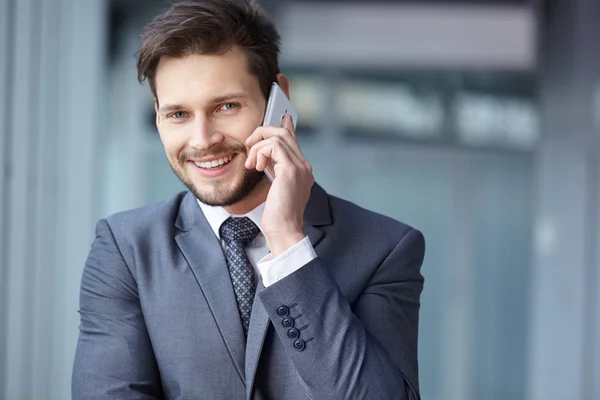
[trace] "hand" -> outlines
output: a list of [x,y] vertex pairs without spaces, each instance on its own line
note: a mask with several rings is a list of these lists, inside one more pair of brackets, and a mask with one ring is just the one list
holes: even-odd
[[282,253],[304,238],[303,223],[304,213],[310,194],[314,179],[311,166],[302,153],[296,139],[291,116],[287,115],[283,121],[283,127],[260,126],[246,139],[246,145],[250,147],[245,166],[249,169],[254,168],[259,171],[263,171],[269,163],[273,169],[275,176],[268,194],[262,219],[262,229],[271,252],[274,257]]

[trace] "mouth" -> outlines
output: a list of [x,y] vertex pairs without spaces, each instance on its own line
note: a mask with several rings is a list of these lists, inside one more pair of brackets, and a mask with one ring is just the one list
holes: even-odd
[[197,167],[203,169],[208,170],[212,170],[220,168],[229,163],[230,163],[237,154],[235,153],[228,156],[213,160],[209,161],[201,161],[203,162],[196,161],[192,161]]
[[189,165],[191,165],[196,174],[206,179],[212,179],[219,178],[235,170],[233,160],[237,159],[238,153],[232,153],[232,154],[220,156],[206,161],[188,160]]

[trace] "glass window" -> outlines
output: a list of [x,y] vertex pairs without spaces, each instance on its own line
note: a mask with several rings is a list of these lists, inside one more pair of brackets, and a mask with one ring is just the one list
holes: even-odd
[[456,131],[460,141],[464,143],[476,145],[487,144],[505,145],[516,148],[531,149],[538,140],[540,133],[538,118],[535,108],[531,100],[513,97],[503,97],[492,94],[479,94],[463,92],[456,96],[453,108],[455,115]]
[[290,93],[291,101],[298,114],[298,130],[311,130],[318,126],[324,117],[324,113],[326,100],[326,92],[327,88],[323,85],[318,75],[302,74],[289,74],[291,85]]
[[339,90],[335,98],[335,108],[339,114],[340,121],[343,126],[352,130],[364,130],[366,134],[376,134],[380,132],[416,138],[436,137],[441,134],[444,121],[444,109],[442,99],[439,93],[433,92],[419,93],[408,84],[400,82],[386,83],[363,81],[345,81],[340,84]]

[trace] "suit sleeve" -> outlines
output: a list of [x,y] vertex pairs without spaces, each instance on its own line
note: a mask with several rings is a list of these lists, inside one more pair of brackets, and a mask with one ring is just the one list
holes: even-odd
[[311,399],[347,399],[420,400],[418,378],[417,345],[420,298],[423,287],[423,278],[420,272],[425,250],[425,240],[418,230],[410,230],[400,241],[393,250],[379,266],[366,287],[352,306],[348,303],[324,261],[318,257],[289,276],[261,291],[259,296],[276,330],[299,374]]
[[160,378],[138,297],[136,283],[115,240],[109,225],[105,220],[100,220],[96,227],[96,236],[86,262],[83,273],[80,294],[80,331],[73,370],[72,381],[72,399],[77,400],[108,399],[161,399]]

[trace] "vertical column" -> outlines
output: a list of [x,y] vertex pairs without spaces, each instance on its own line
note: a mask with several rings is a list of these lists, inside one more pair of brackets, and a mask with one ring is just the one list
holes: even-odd
[[578,0],[566,2],[549,2],[542,52],[542,103],[544,135],[537,159],[537,188],[535,242],[529,350],[528,398],[549,400],[597,398],[600,394],[594,386],[595,379],[600,371],[594,368],[594,351],[598,344],[598,331],[594,320],[598,307],[598,258],[597,254],[598,224],[598,160],[599,150],[598,131],[594,128],[592,110],[593,88],[600,74],[600,51],[595,40],[600,34],[600,4],[594,0]]
[[472,372],[472,363],[474,339],[473,335],[476,331],[474,326],[475,282],[473,272],[475,268],[474,258],[475,254],[473,246],[475,242],[474,233],[475,224],[473,211],[477,202],[477,194],[474,187],[473,165],[467,157],[452,158],[454,173],[454,188],[452,202],[452,215],[454,231],[450,239],[448,265],[452,265],[452,271],[443,277],[447,281],[445,295],[447,302],[447,309],[444,313],[442,326],[445,344],[440,358],[443,365],[442,398],[450,400],[470,399],[473,393]]
[[78,330],[78,292],[81,272],[93,234],[93,213],[95,182],[94,148],[98,138],[101,109],[106,13],[106,1],[88,0],[0,0],[0,86],[0,153],[1,157],[0,244],[0,398],[13,399],[49,399],[70,398],[70,377]]
[[[11,48],[12,26],[10,17],[12,14],[13,0],[0,0],[0,54],[4,55],[0,60],[0,327],[5,327],[8,309],[7,300],[7,270],[6,266],[8,262],[7,252],[8,232],[6,221],[8,213],[8,204],[5,198],[8,192],[7,183],[9,173],[8,152],[9,139],[8,130],[8,111],[10,95],[9,90],[10,73],[11,69],[10,60]],[[1,388],[5,387],[5,365],[7,342],[6,331],[2,328],[0,332],[0,397],[3,397]]]
[[[79,300],[79,287],[82,269],[94,236],[94,208],[98,194],[98,147],[103,131],[105,111],[103,107],[103,84],[105,77],[108,4],[107,0],[62,0],[60,12],[62,53],[60,59],[60,104],[55,111],[58,118],[57,140],[60,145],[56,160],[57,194],[57,231],[60,239],[57,245],[56,267],[60,273],[55,274],[52,284],[56,291],[53,301],[55,323],[53,325],[52,358],[58,367],[53,369],[51,392],[58,398],[70,398],[70,378],[78,334],[79,316],[77,312]],[[51,5],[55,1],[43,0]]]
[[[49,393],[53,397],[58,397],[51,389],[53,383],[51,371],[62,369],[65,363],[52,357],[53,339],[53,323],[63,324],[64,320],[60,316],[60,311],[54,306],[53,299],[60,293],[52,283],[57,276],[63,279],[65,265],[59,262],[60,246],[65,234],[58,229],[60,221],[58,211],[62,200],[59,183],[66,177],[57,169],[59,160],[68,156],[63,154],[64,144],[60,137],[61,108],[67,107],[62,75],[66,72],[61,67],[61,61],[67,56],[62,40],[63,30],[57,28],[63,26],[60,4],[52,0],[37,0],[36,5],[40,18],[39,25],[37,29],[38,39],[37,57],[39,61],[32,73],[33,79],[37,84],[35,97],[30,100],[36,105],[37,135],[35,157],[38,161],[33,172],[35,179],[34,185],[36,192],[28,211],[35,222],[36,229],[31,234],[29,243],[31,255],[29,266],[33,269],[28,285],[28,295],[31,299],[32,307],[28,329],[30,329],[31,366],[28,376],[30,380],[28,387],[34,397],[43,397],[42,393]],[[86,136],[93,132],[81,131]]]
[[30,388],[32,359],[31,344],[31,318],[33,310],[31,282],[36,267],[32,258],[34,254],[33,235],[36,229],[35,212],[32,205],[36,195],[36,167],[40,161],[37,157],[37,104],[34,100],[37,96],[38,85],[35,81],[35,66],[39,64],[39,33],[40,17],[36,0],[14,1],[13,15],[9,16],[14,22],[14,30],[11,38],[13,51],[8,57],[11,62],[11,95],[8,101],[8,130],[9,142],[7,158],[9,174],[6,184],[8,209],[4,226],[8,231],[6,244],[7,262],[4,266],[7,283],[7,314],[5,329],[7,344],[5,356],[5,398],[33,398]]
[[579,19],[587,21],[581,25],[580,35],[585,37],[585,45],[586,51],[579,55],[581,62],[587,62],[587,71],[591,81],[585,80],[580,84],[586,89],[586,96],[590,106],[587,111],[590,115],[592,129],[588,138],[588,152],[591,156],[589,183],[591,192],[590,203],[593,208],[589,216],[590,234],[587,241],[589,258],[587,266],[586,315],[587,324],[584,339],[584,359],[583,394],[584,398],[596,398],[600,397],[600,344],[600,200],[600,50],[597,44],[597,38],[600,33],[600,2],[587,0],[586,5],[579,10]]

